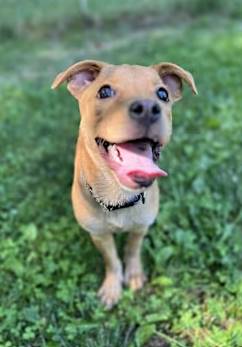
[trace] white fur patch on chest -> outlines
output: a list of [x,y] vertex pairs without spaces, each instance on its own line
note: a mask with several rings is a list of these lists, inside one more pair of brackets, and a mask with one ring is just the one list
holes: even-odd
[[133,207],[127,208],[120,210],[107,213],[105,220],[108,225],[108,229],[113,229],[113,232],[127,232],[133,230],[146,228],[154,222],[156,216],[152,213],[150,213],[144,208],[139,204]]

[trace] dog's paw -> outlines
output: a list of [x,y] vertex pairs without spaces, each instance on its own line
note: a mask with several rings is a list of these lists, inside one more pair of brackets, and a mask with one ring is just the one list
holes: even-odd
[[126,282],[130,288],[131,290],[136,291],[142,288],[143,287],[146,280],[146,278],[144,274],[142,273],[140,274],[135,274],[129,277],[128,281]]
[[107,275],[101,287],[98,292],[98,296],[100,297],[101,301],[105,306],[107,309],[111,309],[119,300],[121,296],[122,290],[122,285],[119,276],[118,276],[112,274],[108,275]]
[[142,273],[139,273],[127,275],[127,278],[125,280],[125,284],[129,286],[130,289],[134,291],[138,290],[142,288],[146,280],[146,276]]
[[127,264],[125,273],[124,280],[125,284],[129,286],[130,289],[134,291],[138,290],[142,288],[146,280],[146,277],[142,269],[142,268],[141,264],[134,262],[129,262],[131,263]]

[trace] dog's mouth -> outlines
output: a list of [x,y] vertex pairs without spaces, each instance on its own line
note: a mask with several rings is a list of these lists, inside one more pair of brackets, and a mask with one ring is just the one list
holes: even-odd
[[102,156],[110,168],[115,174],[121,184],[122,185],[130,189],[137,189],[150,186],[157,177],[167,176],[167,173],[158,167],[156,163],[159,158],[162,145],[159,143],[149,138],[135,139],[120,143],[112,143],[102,138],[98,137],[95,139]]

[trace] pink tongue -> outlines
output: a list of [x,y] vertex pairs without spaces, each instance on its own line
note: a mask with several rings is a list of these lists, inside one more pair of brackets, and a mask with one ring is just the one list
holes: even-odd
[[161,176],[167,176],[167,173],[159,168],[154,162],[153,159],[152,149],[150,144],[146,142],[141,142],[137,143],[126,143],[114,145],[112,157],[115,161],[115,165],[111,165],[121,179],[121,181],[123,177],[124,181],[126,181],[125,177],[133,178],[137,177],[141,179],[154,179]]

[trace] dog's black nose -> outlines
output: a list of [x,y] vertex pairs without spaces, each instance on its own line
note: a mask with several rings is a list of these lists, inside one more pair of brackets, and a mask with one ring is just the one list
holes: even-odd
[[161,115],[161,109],[159,105],[156,101],[150,100],[139,100],[134,102],[130,105],[129,114],[131,118],[146,125],[149,125],[159,120],[159,119]]

